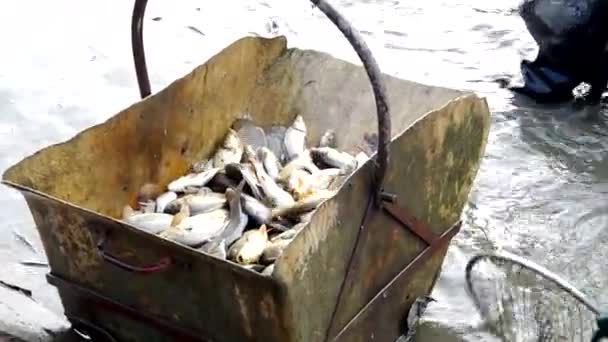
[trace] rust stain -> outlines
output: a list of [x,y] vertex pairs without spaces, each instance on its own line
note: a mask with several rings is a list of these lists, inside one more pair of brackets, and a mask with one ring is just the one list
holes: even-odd
[[85,221],[79,216],[65,213],[53,206],[49,211],[48,215],[44,218],[49,223],[52,232],[60,246],[59,249],[67,256],[69,271],[72,276],[83,280],[92,281],[97,273],[100,265],[99,257],[96,252],[94,240],[89,230]]
[[243,326],[245,330],[246,335],[249,337],[253,337],[253,333],[251,325],[251,318],[249,317],[248,310],[247,299],[242,296],[239,286],[236,283],[234,286],[235,296],[239,304],[239,309],[244,322]]

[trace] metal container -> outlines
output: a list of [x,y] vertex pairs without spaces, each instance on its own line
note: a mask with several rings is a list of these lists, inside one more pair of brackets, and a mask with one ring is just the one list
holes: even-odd
[[[237,40],[199,67],[158,92],[126,108],[103,123],[84,130],[66,142],[46,147],[9,168],[3,175],[3,183],[22,192],[41,236],[51,270],[47,280],[58,287],[69,320],[120,341],[329,341],[390,341],[403,332],[403,319],[415,297],[430,292],[439,273],[449,241],[459,228],[459,219],[484,152],[490,121],[487,102],[474,94],[424,85],[374,73],[373,63],[365,62],[367,70],[320,52],[286,47],[285,37],[269,39],[249,37]],[[146,181],[163,185],[185,173],[190,164],[212,153],[236,117],[247,111],[259,126],[288,125],[297,113],[303,116],[308,128],[308,145],[314,145],[329,126],[337,132],[339,149],[351,151],[367,138],[377,133],[375,108],[380,109],[379,153],[352,175],[334,198],[320,205],[308,226],[301,230],[276,263],[273,275],[268,277],[142,231],[118,220],[125,202],[134,205],[136,192]]]

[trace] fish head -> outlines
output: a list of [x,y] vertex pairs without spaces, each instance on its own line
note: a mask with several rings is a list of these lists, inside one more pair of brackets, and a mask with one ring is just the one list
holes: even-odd
[[229,128],[227,134],[223,143],[223,147],[227,149],[240,149],[242,146],[240,139],[236,131],[230,128]]
[[302,116],[301,115],[297,115],[294,120],[291,127],[299,131],[306,132],[306,127],[305,122]]
[[186,194],[197,194],[201,189],[195,186],[191,186],[189,185],[184,187],[183,192]]
[[246,161],[251,161],[257,159],[256,157],[254,148],[250,145],[246,145],[244,148],[244,150],[243,155]]
[[169,214],[175,215],[181,211],[182,206],[186,206],[188,205],[183,205],[183,201],[179,200],[181,199],[175,199],[177,200],[170,201],[165,207],[163,212]]
[[140,208],[138,209],[144,213],[151,213],[155,212],[156,206],[156,201],[152,200],[146,200],[148,201],[138,203],[139,207]]
[[155,183],[145,183],[145,184],[141,186],[137,194],[137,202],[146,202],[150,200],[155,200],[158,196],[164,192],[164,189],[159,185]]
[[257,230],[262,238],[262,239],[267,241],[268,239],[268,230],[266,225],[264,224],[262,224]]

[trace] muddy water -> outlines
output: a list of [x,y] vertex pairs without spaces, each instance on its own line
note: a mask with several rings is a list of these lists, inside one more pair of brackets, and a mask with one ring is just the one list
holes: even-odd
[[[417,340],[478,341],[488,338],[476,328],[478,319],[464,290],[463,266],[472,254],[498,246],[531,258],[564,275],[601,304],[607,303],[605,263],[608,215],[607,116],[589,122],[568,107],[539,107],[499,88],[493,81],[498,76],[517,73],[520,58],[534,58],[537,48],[514,10],[518,2],[513,0],[339,1],[332,1],[363,34],[384,72],[423,83],[473,90],[486,97],[493,113],[492,127],[485,157],[464,214],[465,226],[450,248],[441,276],[433,295],[439,301],[429,306],[425,325]],[[132,1],[107,0],[88,3],[63,0],[48,2],[23,0],[3,2],[0,6],[0,29],[3,47],[0,62],[0,172],[41,147],[67,139],[88,126],[99,123],[139,98],[132,62],[129,32]],[[153,91],[165,86],[243,35],[256,34],[266,36],[287,35],[291,46],[321,50],[355,63],[359,63],[354,52],[335,27],[306,1],[246,1],[226,0],[205,6],[207,2],[199,0],[168,1],[154,0],[148,6],[144,34]],[[19,261],[46,260],[22,196],[3,186],[0,190],[0,279],[31,289],[36,299],[58,313],[62,310],[55,292],[44,282],[45,267],[23,267]]]

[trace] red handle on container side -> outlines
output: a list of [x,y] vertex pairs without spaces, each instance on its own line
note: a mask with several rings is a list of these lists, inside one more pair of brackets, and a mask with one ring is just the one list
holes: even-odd
[[117,267],[132,273],[147,274],[158,273],[167,270],[172,263],[171,257],[164,257],[160,259],[157,263],[151,265],[143,266],[137,266],[131,265],[125,262],[120,260],[116,257],[112,255],[104,250],[104,246],[108,235],[107,231],[102,234],[100,239],[97,244],[97,249],[101,257],[107,262]]

